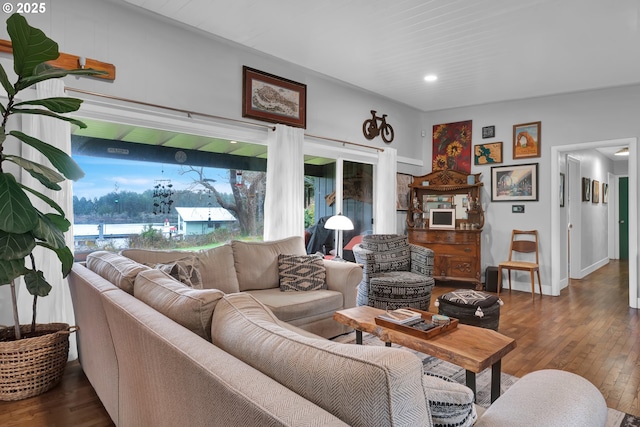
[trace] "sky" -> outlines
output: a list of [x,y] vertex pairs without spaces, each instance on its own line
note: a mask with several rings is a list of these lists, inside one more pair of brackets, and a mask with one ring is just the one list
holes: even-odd
[[[166,164],[87,156],[74,155],[73,158],[85,172],[85,177],[73,183],[73,194],[79,198],[84,197],[88,199],[98,198],[114,191],[130,191],[138,193],[153,189],[157,180],[171,180],[174,190],[187,190],[192,184],[192,174],[180,175],[179,173],[184,167],[173,164]],[[228,171],[223,169],[205,168],[207,177],[219,181],[215,185],[218,190],[224,193],[231,193],[231,189],[228,183]]]

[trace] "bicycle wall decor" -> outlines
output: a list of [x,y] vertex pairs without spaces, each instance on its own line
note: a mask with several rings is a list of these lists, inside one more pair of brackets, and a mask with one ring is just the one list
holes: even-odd
[[[380,117],[376,116],[376,110],[371,110],[372,117],[368,119],[363,122],[363,134],[369,141],[379,135],[381,136],[384,142],[388,144],[392,142],[394,138],[394,131],[391,125],[386,122],[386,116],[388,115],[384,114]],[[378,126],[378,120],[380,120],[380,124]]]

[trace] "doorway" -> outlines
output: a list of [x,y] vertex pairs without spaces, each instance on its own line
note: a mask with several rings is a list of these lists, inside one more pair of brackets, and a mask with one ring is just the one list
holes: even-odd
[[[602,147],[629,146],[628,181],[628,216],[636,219],[638,210],[637,183],[638,178],[637,163],[637,138],[624,138],[624,139],[578,143],[551,147],[551,185],[548,190],[554,195],[559,187],[562,160],[568,152]],[[561,209],[558,203],[551,203],[551,295],[560,296],[561,285],[567,285],[564,253],[566,248],[564,240],[567,235],[563,228],[566,223],[561,215]],[[638,263],[637,259],[638,247],[638,225],[635,221],[627,222],[628,226],[629,270],[629,306],[637,309],[640,305],[638,285]],[[575,248],[575,242],[572,242],[572,248]]]

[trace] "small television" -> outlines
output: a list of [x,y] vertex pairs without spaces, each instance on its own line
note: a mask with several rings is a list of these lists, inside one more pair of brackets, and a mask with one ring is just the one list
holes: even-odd
[[453,208],[432,208],[429,212],[429,228],[434,229],[455,229],[456,225],[456,210]]

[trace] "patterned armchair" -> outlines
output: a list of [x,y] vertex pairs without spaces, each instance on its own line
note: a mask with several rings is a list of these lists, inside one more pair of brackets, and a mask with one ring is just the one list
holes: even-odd
[[434,285],[433,272],[434,254],[432,250],[408,242],[407,236],[392,234],[377,234],[364,236],[361,244],[354,246],[353,251],[356,261],[363,265],[363,278],[358,288],[357,304],[371,306],[384,309],[394,309],[404,307],[411,307],[428,311],[431,299],[431,293]]

